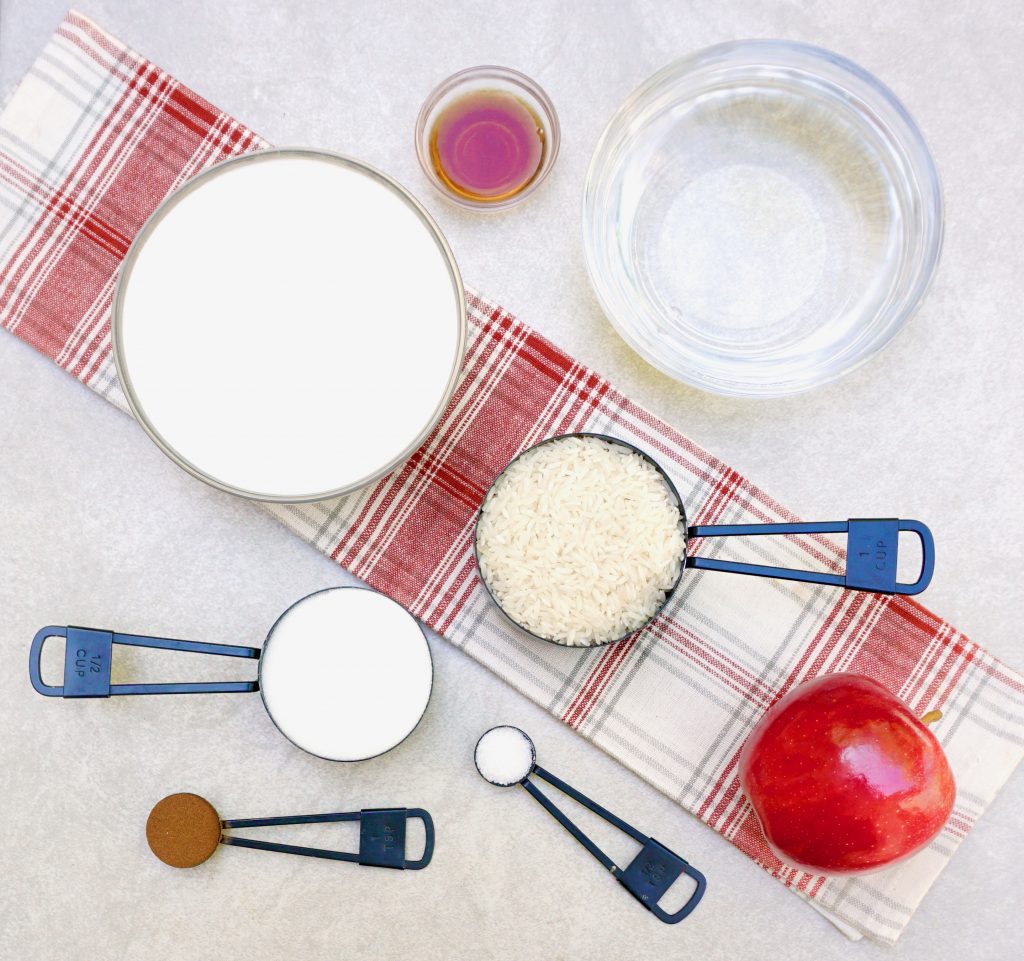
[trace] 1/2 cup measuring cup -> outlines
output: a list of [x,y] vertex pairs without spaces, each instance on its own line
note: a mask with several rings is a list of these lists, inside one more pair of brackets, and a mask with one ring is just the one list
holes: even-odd
[[[396,747],[415,729],[426,710],[432,687],[432,661],[426,638],[418,622],[396,602],[367,588],[341,587],[314,592],[293,604],[273,623],[262,649],[119,633],[88,628],[48,626],[38,631],[31,645],[29,663],[30,681],[37,692],[47,697],[90,698],[131,695],[259,692],[270,719],[282,734],[302,750],[327,760],[352,761],[369,759]],[[226,656],[259,660],[257,679],[248,681],[171,683],[111,683],[113,647],[117,645]],[[66,638],[63,686],[46,685],[41,676],[42,648],[49,637]]]
[[[646,452],[616,437],[595,433],[581,432],[550,437],[526,449],[516,456],[496,478],[484,499],[477,518],[474,542],[474,550],[483,585],[499,610],[513,624],[530,635],[546,641],[567,645],[571,643],[534,631],[506,611],[481,562],[481,528],[493,496],[512,467],[538,449],[575,438],[588,442],[612,445],[635,454],[658,473],[678,511],[683,543],[676,579],[664,592],[663,599],[649,617],[620,636],[595,641],[586,646],[597,646],[620,641],[645,627],[660,614],[675,591],[688,568],[819,584],[880,594],[916,595],[925,590],[933,577],[935,557],[934,541],[930,530],[920,521],[889,518],[851,519],[844,521],[718,525],[688,525],[685,505],[669,474]],[[689,542],[694,539],[799,534],[810,535],[844,533],[848,536],[845,568],[842,573],[802,570],[724,560],[690,554]],[[921,567],[916,580],[907,583],[896,580],[900,533],[906,532],[917,536],[921,549]],[[560,558],[558,564],[578,563],[585,567],[591,563],[589,558]]]

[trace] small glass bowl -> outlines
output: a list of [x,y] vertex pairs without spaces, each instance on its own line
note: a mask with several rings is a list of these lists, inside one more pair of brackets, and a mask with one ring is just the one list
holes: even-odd
[[[476,66],[453,74],[436,87],[426,99],[418,115],[415,131],[415,144],[420,165],[430,182],[448,199],[461,206],[473,209],[499,210],[520,203],[535,192],[551,171],[558,154],[560,141],[560,126],[554,106],[542,88],[527,76],[513,69],[499,66]],[[527,106],[541,124],[544,134],[543,152],[537,171],[529,182],[516,193],[498,200],[476,199],[462,195],[452,190],[437,173],[431,159],[430,141],[434,125],[442,110],[460,96],[478,91],[500,91],[511,94]]]
[[895,95],[865,70],[835,53],[797,42],[753,40],[720,44],[675,62],[644,83],[615,113],[595,148],[584,191],[583,231],[586,260],[593,286],[612,325],[641,356],[668,375],[706,391],[735,396],[781,396],[805,391],[851,372],[885,347],[913,314],[929,286],[938,261],[943,233],[943,208],[937,171],[921,132]]

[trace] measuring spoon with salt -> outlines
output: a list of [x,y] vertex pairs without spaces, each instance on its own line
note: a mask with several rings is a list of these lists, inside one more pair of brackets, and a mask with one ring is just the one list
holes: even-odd
[[[661,921],[672,924],[682,921],[696,908],[706,889],[706,879],[702,873],[655,839],[645,835],[536,763],[536,751],[532,740],[523,730],[510,725],[502,725],[490,729],[481,736],[475,748],[474,761],[480,775],[491,784],[502,787],[520,785],[530,794],[596,859],[638,900]],[[642,849],[625,869],[618,867],[531,779],[531,775],[544,780],[641,844]],[[664,895],[683,873],[695,882],[694,892],[681,908],[671,914],[658,906]]]

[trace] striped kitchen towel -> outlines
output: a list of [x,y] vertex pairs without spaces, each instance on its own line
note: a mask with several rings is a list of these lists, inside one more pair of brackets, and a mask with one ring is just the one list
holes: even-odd
[[[818,586],[690,572],[663,614],[645,630],[618,644],[592,650],[564,649],[526,637],[498,616],[478,580],[470,547],[473,519],[487,486],[515,453],[550,434],[584,430],[615,434],[650,452],[671,473],[696,523],[772,522],[796,519],[774,499],[482,295],[468,292],[470,335],[462,379],[442,420],[422,448],[388,478],[359,493],[324,503],[269,508],[295,533],[378,590],[398,600],[424,622],[719,832],[851,936],[894,942],[929,887],[1018,763],[1024,746],[1024,680],[917,602]],[[196,172],[230,156],[267,146],[265,141],[77,13],[69,14],[17,90],[0,118],[0,324],[125,410],[112,361],[108,319],[117,270],[136,232],[161,199]],[[916,710],[940,709],[944,716],[934,727],[953,765],[959,789],[954,815],[934,843],[907,863],[864,878],[826,880],[784,866],[770,854],[737,781],[737,756],[750,728],[771,704],[805,678],[841,669],[872,675]],[[837,569],[842,555],[830,540],[816,537],[702,543],[701,552],[766,564]]]

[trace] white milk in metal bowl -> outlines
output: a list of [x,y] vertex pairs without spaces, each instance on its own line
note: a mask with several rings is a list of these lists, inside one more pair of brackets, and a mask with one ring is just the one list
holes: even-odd
[[350,492],[386,475],[420,445],[441,415],[454,387],[465,347],[465,307],[461,281],[448,246],[429,216],[403,188],[370,167],[337,155],[305,150],[270,150],[230,160],[192,179],[166,201],[138,235],[123,267],[116,294],[113,326],[115,361],[131,407],[154,441],[178,464],[214,486],[255,499],[283,502],[309,501]]
[[330,760],[355,761],[377,756],[400,744],[416,726],[427,708],[432,686],[432,662],[426,639],[417,621],[395,601],[368,589],[335,588],[308,595],[283,613],[270,632],[260,657],[259,686],[267,710],[280,732],[305,751]]

